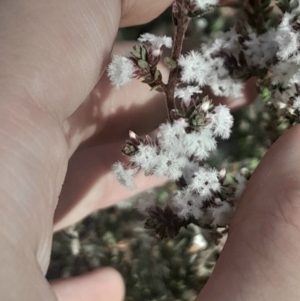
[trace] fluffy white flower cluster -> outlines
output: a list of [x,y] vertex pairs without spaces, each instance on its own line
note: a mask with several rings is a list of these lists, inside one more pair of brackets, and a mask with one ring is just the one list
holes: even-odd
[[[218,198],[213,198],[213,205],[207,208],[204,204],[206,199],[202,197],[197,193],[194,192],[190,189],[185,189],[178,192],[174,199],[175,204],[178,209],[178,214],[183,218],[188,218],[192,217],[200,221],[202,225],[220,226],[224,226],[228,225],[233,213],[234,208],[231,204],[226,201],[222,201]],[[200,171],[199,174],[203,177],[208,176],[208,172],[205,172],[201,175]],[[211,185],[206,185],[207,189],[211,189]],[[211,174],[215,173],[212,169]]]
[[[220,196],[223,188],[221,182],[222,176],[222,171],[218,172],[216,169],[203,167],[191,162],[184,172],[184,178],[187,184],[185,188],[177,192],[174,198],[174,203],[178,210],[178,215],[185,219],[192,217],[199,221],[204,225],[209,225],[215,227],[228,225],[234,211],[234,206],[226,200],[222,200],[219,196]],[[235,197],[239,198],[244,190],[246,185],[246,178],[239,173],[236,178],[237,185],[235,188]],[[211,204],[208,207],[207,204]]]
[[[290,69],[291,64],[300,64],[300,53],[299,49],[300,35],[299,31],[300,27],[300,20],[298,16],[290,13],[285,13],[282,18],[282,21],[276,29],[271,29],[265,33],[259,35],[255,33],[250,33],[248,40],[244,42],[245,48],[243,50],[251,64],[255,66],[264,67],[272,65],[275,58],[279,59],[275,65],[273,77],[277,75],[278,71],[280,72],[280,77],[286,75],[286,70]],[[281,68],[277,68],[278,63]]]
[[151,51],[152,55],[157,56],[161,55],[161,50],[162,46],[165,46],[167,48],[171,48],[172,46],[172,38],[165,36],[157,36],[153,34],[147,33],[143,34],[138,38],[139,43],[140,42],[147,42],[151,44]]
[[255,33],[250,33],[247,40],[244,42],[244,46],[243,51],[250,65],[256,66],[264,68],[270,65],[276,54],[277,42],[276,44],[275,38],[276,30],[272,29],[264,34],[258,35]]
[[[242,95],[243,81],[233,77],[227,61],[238,55],[242,48],[239,42],[239,36],[234,29],[221,35],[213,41],[201,47],[200,51],[192,51],[186,55],[181,55],[177,63],[180,68],[180,79],[173,93],[177,104],[182,103],[173,110],[172,122],[166,122],[159,127],[155,142],[148,138],[142,139],[131,132],[130,139],[127,143],[125,152],[129,157],[129,164],[125,166],[119,162],[114,164],[113,170],[117,180],[123,185],[131,189],[135,187],[134,178],[139,170],[143,170],[146,175],[166,176],[178,183],[180,190],[175,194],[173,204],[179,217],[183,219],[196,219],[203,225],[216,227],[227,225],[234,209],[233,203],[224,194],[223,183],[224,175],[215,169],[205,167],[204,162],[217,147],[217,138],[228,139],[233,125],[233,119],[229,109],[223,105],[213,106],[211,102],[206,99],[199,100],[202,93],[201,87],[210,86],[214,94],[220,96],[240,97]],[[147,52],[146,59],[136,52],[133,60],[114,55],[113,60],[108,69],[109,76],[113,84],[118,88],[127,82],[139,72],[139,67],[146,68],[161,57],[161,46],[172,47],[172,40],[165,36],[157,36],[150,34],[144,34],[138,39],[142,43],[147,43]],[[191,0],[190,4],[195,5],[202,10],[206,10],[217,4],[217,0]],[[241,177],[238,182],[234,197],[239,197],[245,186],[245,180]],[[252,57],[252,61],[258,61],[261,57],[260,53],[256,57]],[[264,39],[258,39],[258,44],[263,43]],[[255,52],[248,47],[249,52]],[[150,75],[152,69],[147,69]],[[153,78],[159,78],[154,74]],[[262,48],[261,53],[266,51]],[[144,60],[141,65],[140,59]]]
[[[268,38],[262,43],[272,45],[272,49],[267,46],[263,47],[268,48],[269,56],[276,58],[275,62],[271,62],[269,69],[270,71],[272,85],[278,85],[282,88],[280,92],[276,91],[273,100],[274,105],[281,109],[282,106],[287,107],[290,111],[290,107],[287,104],[289,100],[294,94],[294,84],[300,85],[300,50],[299,46],[300,40],[300,18],[298,14],[290,13],[285,13],[280,24],[276,30],[270,31]],[[296,104],[294,108],[298,109]],[[295,95],[296,99],[297,95]]]
[[[299,33],[300,25],[300,18],[292,14],[285,13],[283,17],[282,21],[278,28],[276,32],[275,39],[278,44],[278,48],[277,55],[282,61],[298,64],[300,63],[300,54],[299,47],[300,37]],[[297,29],[293,28],[297,26]]]
[[245,189],[247,180],[246,179],[240,172],[236,177],[237,185],[236,184],[235,196],[239,198],[239,196],[240,198]]
[[[217,145],[216,138],[219,137],[225,139],[229,138],[233,123],[233,119],[228,108],[223,105],[217,105],[207,116],[208,124],[198,131],[186,132],[187,122],[182,119],[175,121],[171,124],[168,122],[161,125],[158,130],[157,139],[157,143],[147,144],[142,144],[138,145],[138,151],[134,155],[130,157],[131,163],[135,166],[141,167],[147,175],[154,174],[159,177],[168,176],[170,179],[177,180],[183,175],[184,170],[189,166],[190,158],[194,158],[197,162],[202,161],[208,158],[210,153],[216,149]],[[124,173],[125,177],[135,175],[128,173]],[[126,184],[126,179],[120,181]]]
[[293,109],[298,110],[299,114],[300,112],[300,96],[299,96],[295,98],[293,102],[293,107],[292,105]]
[[112,60],[107,69],[108,77],[109,77],[112,84],[118,89],[123,86],[127,84],[131,81],[134,76],[134,72],[136,71],[136,68],[131,60],[126,57],[119,55],[113,55]]
[[[158,36],[149,33],[145,33],[140,36],[138,40],[141,44],[136,45],[133,50],[134,50],[131,54],[133,55],[129,58],[119,55],[113,55],[112,59],[107,69],[107,73],[110,80],[113,85],[118,89],[127,84],[134,78],[147,78],[147,83],[152,83],[160,77],[154,70],[159,61],[160,57],[162,53],[162,47],[164,46],[168,48],[172,48],[172,38],[165,36]],[[149,78],[152,76],[154,78]]]
[[137,174],[138,168],[134,168],[131,166],[126,168],[121,162],[117,162],[113,164],[112,169],[116,179],[122,186],[126,187],[131,190],[135,189],[137,187],[136,186],[133,179],[134,179],[135,175]]
[[192,51],[186,55],[181,56],[178,61],[179,66],[182,68],[181,77],[181,81],[187,84],[195,83],[200,87],[202,87],[206,85],[211,87],[212,91],[216,96],[235,97],[241,97],[244,84],[241,80],[232,78],[228,69],[225,63],[225,57],[219,54],[221,51],[225,52],[234,53],[239,46],[237,42],[239,37],[235,30],[232,30],[221,35],[213,41],[201,47],[200,51]]
[[[205,223],[217,225],[225,225],[233,208],[225,201],[218,200],[208,211],[211,212],[206,214],[202,208],[203,202],[214,199],[221,190],[221,184],[218,170],[203,167],[203,160],[207,159],[211,152],[215,150],[217,146],[216,138],[220,137],[224,139],[228,138],[233,124],[233,119],[228,108],[223,105],[218,105],[207,112],[207,122],[201,129],[193,130],[187,130],[189,125],[188,121],[183,118],[174,121],[172,124],[168,122],[163,124],[159,127],[156,142],[143,142],[140,138],[136,146],[137,150],[130,158],[130,168],[126,168],[120,163],[116,163],[113,168],[116,177],[119,182],[129,188],[134,188],[134,184],[133,179],[136,174],[137,169],[142,169],[146,175],[155,175],[159,177],[166,176],[175,181],[184,181],[185,187],[175,197],[174,201],[178,210],[178,214],[183,218],[193,217],[197,219],[205,215],[206,216]],[[214,213],[216,209],[218,214]],[[212,218],[216,216],[219,218]]]
[[189,106],[193,95],[196,94],[201,94],[203,91],[198,88],[200,87],[194,86],[187,86],[180,88],[178,86],[175,90],[175,94],[174,95],[175,97],[180,99],[184,102],[186,106]]
[[[293,90],[295,84],[300,85],[300,17],[298,11],[291,13],[285,13],[279,26],[261,34],[251,32],[240,42],[241,35],[234,29],[219,35],[219,37],[201,47],[200,51],[192,51],[186,55],[181,56],[178,63],[182,69],[181,74],[181,81],[189,85],[197,85],[198,89],[204,86],[209,86],[214,94],[218,96],[233,97],[241,97],[244,84],[243,78],[232,76],[235,67],[241,67],[235,64],[232,68],[227,63],[231,58],[237,62],[240,55],[243,54],[244,62],[244,68],[256,68],[260,69],[267,68],[269,71],[268,77],[273,85],[278,85],[282,88],[280,93],[277,92],[274,96],[274,104],[281,108],[286,105],[290,98],[294,94]],[[186,94],[182,92],[175,95],[181,98],[187,103]]]

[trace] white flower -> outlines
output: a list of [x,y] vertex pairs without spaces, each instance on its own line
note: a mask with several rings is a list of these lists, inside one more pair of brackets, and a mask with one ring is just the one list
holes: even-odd
[[212,133],[208,127],[207,127],[203,129],[198,133],[198,138],[200,142],[201,148],[202,148],[210,152],[216,149],[217,145],[217,143]]
[[[186,151],[187,155],[192,156],[194,156],[200,161],[207,159],[209,157],[210,151],[205,147],[204,146],[198,132],[193,132],[188,134],[187,134],[185,138],[184,139],[184,144],[186,147]],[[214,139],[212,136],[211,134],[211,138]]]
[[238,173],[235,178],[237,181],[237,183],[235,191],[235,197],[240,198],[238,197],[242,197],[241,196],[244,191],[246,187],[247,180],[246,179],[242,174]]
[[203,11],[205,11],[211,8],[216,6],[218,4],[219,0],[189,0],[190,5],[194,5],[199,9]]
[[216,38],[214,42],[216,43],[220,40],[219,44],[220,44],[222,49],[224,50],[228,50],[232,52],[236,52],[236,50],[240,50],[240,47],[239,38],[241,35],[237,33],[235,28],[231,28],[231,29],[225,32],[220,33],[218,37]]
[[293,95],[293,93],[291,89],[285,89],[287,90],[280,91],[276,90],[274,94],[271,96],[273,96],[271,100],[274,105],[275,106],[279,109],[286,108],[287,106],[287,102]]
[[234,29],[221,34],[217,38],[206,44],[202,45],[201,50],[202,58],[205,62],[200,71],[201,73],[197,75],[196,81],[200,84],[203,82],[207,83],[210,87],[213,93],[217,96],[233,97],[236,98],[240,97],[244,94],[242,92],[244,85],[241,81],[234,79],[230,76],[229,71],[225,64],[225,58],[217,54],[221,51],[233,55],[238,56],[241,50],[240,44],[238,42],[238,38],[239,36]]
[[182,172],[183,172],[183,176],[188,186],[190,184],[193,178],[194,173],[199,169],[199,164],[194,162],[190,162],[190,160],[185,166]]
[[219,34],[215,39],[211,40],[207,43],[202,45],[201,49],[203,54],[210,55],[218,52],[221,50],[227,50],[231,53],[239,53],[240,47],[238,40],[240,36],[236,31],[234,28],[233,28],[228,31],[220,33]]
[[230,137],[231,129],[233,125],[233,118],[230,112],[229,108],[224,105],[218,105],[214,110],[215,114],[212,114],[208,116],[212,119],[211,127],[212,125],[214,136],[219,136],[224,139],[228,139]]
[[174,96],[183,100],[183,101],[187,106],[189,105],[191,101],[191,96],[192,98],[193,94],[198,94],[204,92],[198,88],[200,87],[192,86],[188,86],[186,87],[181,88],[177,88],[176,87]]
[[157,164],[155,168],[154,169],[154,173],[157,177],[161,177],[166,176],[173,180],[178,180],[182,175],[182,171],[188,162],[188,159],[182,156],[178,157],[170,150],[170,151],[165,153],[163,152],[160,153],[157,158]]
[[129,168],[125,168],[121,162],[117,162],[113,164],[112,169],[113,172],[115,177],[120,184],[126,187],[131,190],[136,188],[135,184],[133,180],[133,179],[136,174],[138,169],[134,168],[134,169]]
[[108,75],[109,78],[113,85],[118,89],[131,81],[134,75],[134,73],[136,69],[132,61],[129,59],[123,56],[119,55],[113,55],[112,60],[107,69]]
[[297,76],[297,71],[299,70],[299,66],[295,64],[287,62],[281,62],[281,61],[274,65],[270,66],[270,72],[272,75],[271,80],[273,85],[274,84],[279,84],[283,86],[283,87],[287,87],[297,82],[297,78],[299,74]]
[[152,45],[157,48],[161,48],[163,46],[170,48],[172,47],[172,39],[171,37],[163,36],[157,36],[153,34],[147,33],[143,34],[137,39],[141,42],[148,42]]
[[183,55],[179,57],[178,64],[182,67],[181,76],[181,80],[186,83],[198,82],[199,86],[204,86],[207,82],[206,83],[208,73],[211,69],[210,65],[200,53],[193,51],[190,52],[190,53],[184,56]]
[[[239,98],[243,96],[243,93],[244,83],[238,80],[230,78],[227,74],[227,76],[223,78],[217,77],[216,76],[211,78],[209,82],[210,87],[212,91],[215,96],[221,96],[226,97]],[[224,67],[221,68],[224,69]]]
[[221,188],[221,185],[218,176],[219,172],[215,169],[207,169],[203,167],[200,167],[195,173],[193,177],[193,179],[190,186],[190,189],[199,194],[203,199],[207,199],[211,198],[214,192],[219,192]]
[[203,128],[200,132],[193,132],[189,134],[186,134],[184,138],[184,143],[186,154],[189,156],[193,156],[197,157],[198,160],[203,160],[208,158],[210,152],[216,149],[217,144],[215,139],[211,130],[207,128]]
[[153,174],[154,170],[158,163],[158,155],[157,153],[158,151],[156,147],[148,145],[139,145],[139,150],[135,155],[131,157],[131,161],[135,164],[139,166],[144,170],[146,174]]
[[167,152],[170,151],[177,154],[178,156],[185,153],[184,145],[183,144],[183,140],[186,134],[185,130],[186,124],[178,121],[174,121],[173,125],[167,122],[161,125],[160,125],[157,136],[158,141],[161,148],[163,150]]
[[138,41],[143,42],[148,42],[151,44],[152,48],[152,54],[155,56],[159,56],[161,53],[161,47],[164,46],[168,48],[171,48],[172,46],[172,38],[165,36],[157,36],[153,34],[147,33],[143,34],[138,38]]
[[293,102],[293,106],[292,107],[297,110],[298,110],[299,113],[300,111],[300,98],[298,95],[298,98],[297,96]]
[[243,42],[246,47],[243,51],[248,61],[252,65],[262,67],[266,67],[275,56],[278,48],[278,44],[275,40],[275,36],[276,32],[275,30],[270,30],[265,33],[261,35],[257,35],[256,33],[251,33],[248,35],[248,39]]
[[225,226],[229,225],[230,221],[234,211],[234,207],[231,206],[228,202],[224,201],[223,201],[219,207],[212,207],[208,210],[211,214],[213,219],[211,225],[216,227],[219,226]]
[[294,63],[293,66],[296,71],[293,75],[290,80],[290,85],[296,85],[294,84],[300,85],[300,72],[299,68],[298,70],[299,66],[296,66]]
[[208,244],[208,243],[204,237],[201,233],[196,234],[193,238],[193,245],[197,246],[200,250],[205,250],[207,248]]
[[187,219],[190,217],[195,217],[193,218],[199,219],[203,217],[203,212],[201,209],[202,204],[203,200],[196,194],[194,193],[189,189],[183,189],[185,190],[181,190],[176,193],[173,200],[174,204],[178,211],[178,216]]
[[275,39],[277,41],[279,49],[277,55],[281,60],[293,63],[300,64],[300,58],[299,45],[300,37],[299,32],[295,31],[292,26],[292,22],[294,21],[295,15],[290,14],[285,12],[281,23],[278,27]]
[[281,101],[279,101],[276,103],[279,109],[282,110],[280,109],[285,109],[287,106],[287,104]]

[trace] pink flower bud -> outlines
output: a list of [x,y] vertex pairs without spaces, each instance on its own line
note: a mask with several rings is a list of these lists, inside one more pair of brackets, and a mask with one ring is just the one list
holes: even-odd
[[216,205],[220,205],[222,202],[220,198],[215,198],[214,201]]
[[138,145],[140,144],[140,140],[139,136],[135,133],[133,131],[129,130],[129,137],[130,139],[134,144]]
[[206,126],[212,123],[212,118],[206,118],[205,126]]
[[153,145],[154,143],[151,137],[147,135],[145,137],[145,144],[148,145]]
[[151,50],[151,54],[155,57],[157,57],[161,55],[162,53],[161,49],[159,48],[152,48]]

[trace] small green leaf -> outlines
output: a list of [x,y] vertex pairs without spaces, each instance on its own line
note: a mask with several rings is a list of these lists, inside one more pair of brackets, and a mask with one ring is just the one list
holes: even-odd
[[138,66],[142,68],[143,69],[149,68],[148,67],[149,65],[148,64],[145,60],[138,60]]
[[147,52],[146,48],[142,45],[141,50],[141,54],[142,60],[146,61]]
[[270,100],[272,96],[272,92],[267,88],[264,88],[262,92],[263,98],[265,101],[268,100]]
[[156,85],[151,87],[151,91],[154,90],[158,91],[159,92],[164,92],[164,90],[162,86],[160,85]]
[[141,58],[141,54],[138,52],[134,50],[130,53],[136,58],[139,59]]
[[177,67],[177,63],[171,58],[169,57],[165,57],[164,60],[165,65],[168,66],[170,70],[172,70]]
[[157,69],[156,68],[154,75],[154,81],[161,80],[162,78],[161,72]]

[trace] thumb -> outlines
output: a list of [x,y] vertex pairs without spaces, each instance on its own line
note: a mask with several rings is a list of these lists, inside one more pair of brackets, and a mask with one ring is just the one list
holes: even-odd
[[123,281],[119,273],[114,270],[110,268],[102,268],[104,269],[99,269],[81,276],[79,276],[67,279],[53,281],[51,285],[57,296],[59,301],[108,301],[106,300],[115,301],[119,301],[123,300],[124,294],[124,286]]
[[210,301],[225,300],[233,301],[237,300],[250,301],[270,300],[274,301],[278,300],[300,300],[300,288],[298,284],[300,277],[300,165],[300,140],[300,126],[295,126],[281,137],[270,149],[257,168],[247,186],[232,222],[228,239],[226,244],[210,280],[200,294],[197,301],[206,300]]

